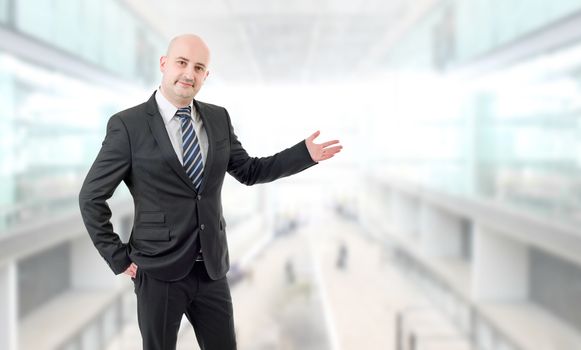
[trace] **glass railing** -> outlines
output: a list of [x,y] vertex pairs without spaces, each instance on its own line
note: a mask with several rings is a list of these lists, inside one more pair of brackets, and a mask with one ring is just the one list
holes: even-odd
[[491,320],[480,312],[473,303],[458,292],[443,278],[429,266],[416,258],[403,249],[396,247],[393,254],[394,260],[407,276],[419,286],[432,301],[435,306],[441,310],[458,329],[473,345],[477,350],[525,350],[519,346]]
[[84,324],[79,326],[78,330],[70,337],[54,349],[59,350],[90,350],[88,349],[101,350],[106,349],[108,344],[116,337],[126,324],[134,321],[134,318],[130,315],[130,311],[134,306],[134,296],[126,289],[124,289],[115,296],[115,298],[90,320]]

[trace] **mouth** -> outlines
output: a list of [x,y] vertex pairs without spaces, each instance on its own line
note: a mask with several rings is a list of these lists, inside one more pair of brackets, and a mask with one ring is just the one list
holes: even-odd
[[179,81],[176,83],[183,87],[193,87],[193,83],[189,83],[181,81]]

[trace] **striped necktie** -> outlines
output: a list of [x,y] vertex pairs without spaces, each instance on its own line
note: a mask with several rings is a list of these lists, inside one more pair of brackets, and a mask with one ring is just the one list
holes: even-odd
[[177,110],[176,115],[181,121],[183,159],[183,166],[187,174],[192,181],[196,190],[198,190],[202,181],[203,163],[201,151],[197,135],[194,129],[193,121],[191,115],[191,106],[185,107]]

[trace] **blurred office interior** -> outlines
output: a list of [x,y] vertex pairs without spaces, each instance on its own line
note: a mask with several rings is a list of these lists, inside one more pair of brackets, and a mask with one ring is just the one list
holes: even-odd
[[[113,113],[145,101],[160,83],[159,59],[173,35],[192,32],[204,37],[212,52],[210,74],[197,99],[227,107],[239,138],[252,156],[267,156],[292,145],[319,129],[323,140],[339,138],[345,149],[336,157],[295,176],[271,184],[246,187],[228,177],[222,192],[232,264],[230,278],[240,350],[380,350],[581,350],[581,0],[330,0],[326,1],[74,0],[0,0],[0,350],[140,350],[133,286],[127,275],[115,276],[94,249],[80,218],[77,199],[79,188],[104,138],[106,121]],[[133,204],[126,187],[120,186],[111,201],[114,227],[125,242],[130,238]],[[192,328],[184,321],[177,349],[198,349]]]

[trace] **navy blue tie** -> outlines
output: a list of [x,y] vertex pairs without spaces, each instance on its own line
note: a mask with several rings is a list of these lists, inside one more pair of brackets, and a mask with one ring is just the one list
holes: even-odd
[[202,180],[203,164],[202,155],[198,138],[194,129],[193,121],[191,115],[191,106],[185,107],[177,110],[176,115],[181,121],[183,160],[183,166],[187,174],[192,181],[196,190],[199,190]]

